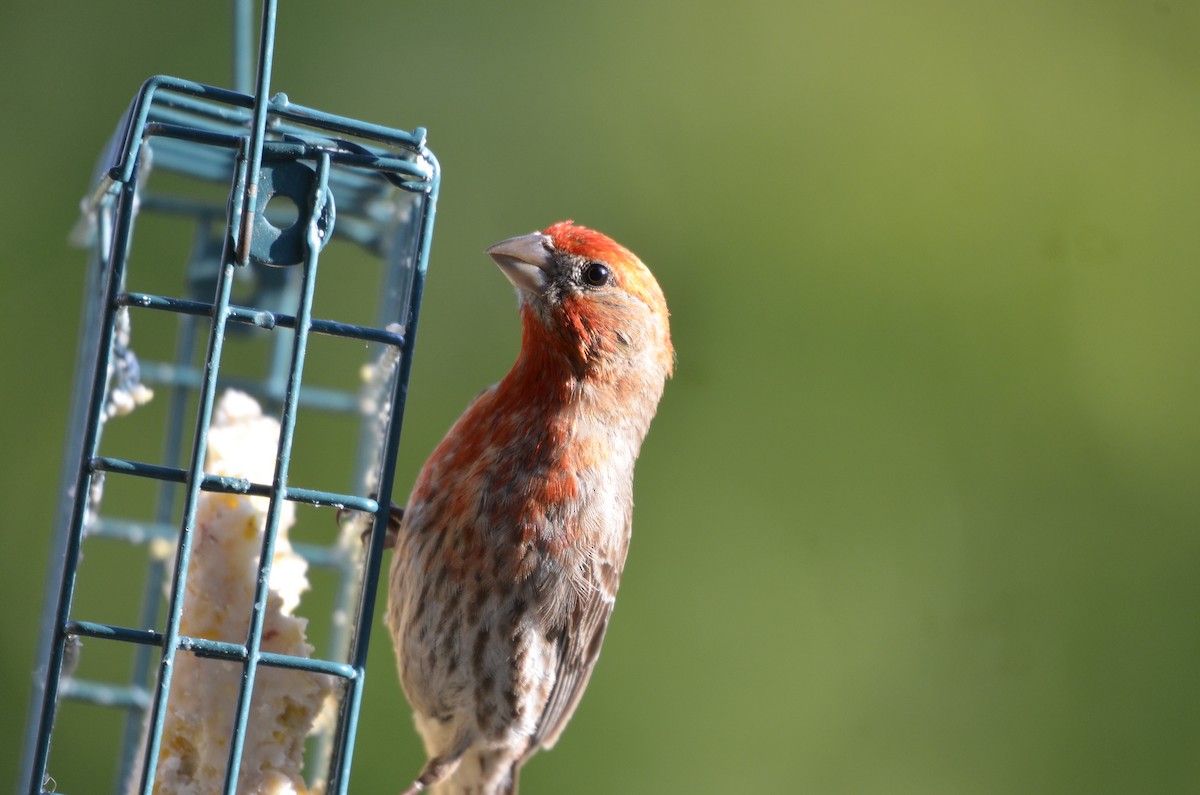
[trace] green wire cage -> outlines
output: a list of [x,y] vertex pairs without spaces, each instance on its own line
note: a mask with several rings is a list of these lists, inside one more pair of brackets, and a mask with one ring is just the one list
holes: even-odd
[[[277,1],[263,0],[255,71],[253,67],[253,14],[247,0],[234,0],[234,91],[160,75],[144,82],[103,157],[74,236],[89,252],[73,397],[18,792],[96,791],[99,782],[54,780],[53,759],[72,752],[55,737],[56,718],[63,704],[77,700],[123,712],[114,792],[151,794],[166,765],[179,765],[171,745],[173,684],[187,660],[222,665],[228,676],[218,792],[245,791],[245,764],[264,680],[275,672],[321,678],[322,710],[300,734],[304,789],[346,793],[385,534],[361,530],[386,524],[439,183],[439,167],[420,128],[408,132],[325,113],[270,93]],[[235,612],[245,637],[216,637],[187,615],[212,513],[254,498],[261,509],[250,556],[244,606],[218,591],[202,594],[205,608]],[[285,548],[329,579],[333,611],[322,647],[307,654],[272,649],[280,607],[274,584],[277,555]],[[81,552],[92,538],[108,538],[144,551],[145,572],[138,616],[115,622],[101,605],[78,600],[77,585],[89,577],[130,579],[130,572],[81,569]],[[215,411],[230,388],[259,403],[273,426],[260,477],[212,467]],[[310,414],[341,417],[352,430],[321,439],[321,456],[338,459],[330,438],[345,448],[345,481],[327,489],[292,484],[293,447],[302,440]],[[132,256],[135,220],[141,232],[156,217],[190,229],[184,265]],[[316,384],[310,339],[348,342],[336,358],[369,374],[364,383]],[[96,680],[73,672],[79,659],[110,643],[129,649],[132,660],[126,681]],[[155,387],[154,410],[136,408],[139,450],[162,450],[156,462],[107,449],[126,413],[144,400],[148,386]],[[323,316],[317,288],[318,263],[324,276],[367,309],[367,319]],[[123,516],[103,491],[137,481],[149,495],[143,515]],[[280,536],[296,506],[310,506],[316,540],[291,544]],[[165,357],[137,356],[144,340],[170,351]],[[334,514],[345,508],[355,519],[339,530]],[[138,336],[156,322],[165,332]]]

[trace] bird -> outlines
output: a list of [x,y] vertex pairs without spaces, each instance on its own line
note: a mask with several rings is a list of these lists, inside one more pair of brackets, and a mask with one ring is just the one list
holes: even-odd
[[604,234],[564,220],[535,233],[505,239],[485,250],[517,292],[522,341],[515,363],[503,379],[477,396],[435,449],[417,476],[406,506],[393,512],[393,555],[389,573],[387,623],[393,637],[400,678],[428,759],[404,795],[430,790],[438,795],[516,795],[520,768],[539,750],[553,748],[579,703],[600,652],[630,544],[634,464],[675,363],[665,298],[654,276],[636,255]]

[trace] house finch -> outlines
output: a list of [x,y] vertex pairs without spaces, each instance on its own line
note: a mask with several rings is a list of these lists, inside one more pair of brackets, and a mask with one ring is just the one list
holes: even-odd
[[633,253],[601,234],[565,220],[539,232],[502,241],[486,250],[518,292],[523,341],[516,362],[504,379],[478,396],[425,463],[400,519],[390,577],[387,621],[395,640],[400,678],[429,758],[407,795],[432,787],[445,795],[509,795],[516,793],[519,767],[539,749],[553,747],[579,702],[600,651],[630,541],[634,463],[674,363],[665,298],[651,273]]

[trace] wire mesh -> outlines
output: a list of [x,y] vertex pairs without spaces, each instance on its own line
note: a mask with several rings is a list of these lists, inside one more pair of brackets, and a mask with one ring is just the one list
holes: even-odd
[[[180,654],[240,667],[222,789],[236,793],[255,691],[264,668],[304,671],[336,681],[333,718],[322,721],[305,763],[307,786],[335,794],[347,790],[384,537],[375,531],[360,545],[356,532],[338,532],[330,509],[312,541],[293,544],[301,558],[333,574],[333,609],[322,654],[277,653],[263,647],[281,519],[289,504],[352,510],[375,516],[375,529],[386,525],[440,175],[421,128],[406,132],[293,104],[285,94],[269,95],[277,0],[263,2],[256,72],[250,82],[247,2],[235,6],[235,91],[160,75],[144,82],[105,154],[73,238],[90,250],[74,387],[19,792],[70,791],[71,782],[54,782],[48,771],[56,715],[63,700],[77,700],[125,712],[114,790],[147,794],[155,789],[156,767],[172,753],[161,743]],[[197,518],[205,493],[260,497],[268,500],[245,639],[230,641],[182,631],[188,576],[198,531]],[[229,387],[247,392],[279,421],[271,476],[262,480],[205,471],[215,402]],[[77,600],[82,547],[89,538],[106,538],[147,550],[141,605],[131,621],[105,620],[105,606]],[[292,481],[298,417],[307,410],[351,417],[358,431],[335,437],[349,452],[345,485],[335,489],[302,488]],[[191,227],[183,273],[132,256],[134,228],[158,216]],[[159,391],[155,430],[129,449],[160,445],[160,461],[109,451],[104,431],[111,421],[145,401],[147,383]],[[306,364],[315,339],[352,341],[358,363],[373,375],[370,384],[314,384]],[[318,264],[341,282],[353,277],[354,306],[377,305],[373,319],[336,319],[318,314]],[[121,644],[133,650],[127,682],[72,675],[81,657],[96,644]],[[141,517],[111,512],[103,491],[127,482],[154,484],[152,504]],[[147,349],[170,348],[160,360],[134,355],[144,339],[135,331],[151,318],[173,320],[173,340],[145,339]],[[88,571],[88,576],[128,580],[129,571]],[[129,289],[139,272],[153,289]]]

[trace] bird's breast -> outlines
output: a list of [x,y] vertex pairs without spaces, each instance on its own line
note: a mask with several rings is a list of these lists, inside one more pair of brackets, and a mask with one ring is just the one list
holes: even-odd
[[420,474],[406,511],[405,533],[416,536],[434,535],[425,563],[430,570],[440,564],[458,578],[521,580],[530,576],[547,560],[568,563],[575,552],[596,544],[596,538],[626,524],[631,506],[632,465],[637,449],[614,436],[606,426],[567,412],[548,415],[534,411],[495,413],[485,393],[449,433]]

